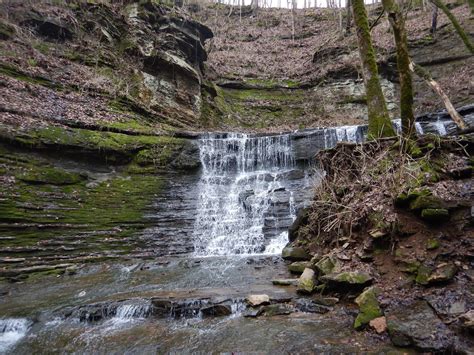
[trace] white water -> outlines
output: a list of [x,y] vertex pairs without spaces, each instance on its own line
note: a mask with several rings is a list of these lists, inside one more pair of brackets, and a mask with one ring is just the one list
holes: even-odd
[[127,320],[135,318],[146,318],[150,311],[150,304],[149,303],[145,304],[127,304],[121,305],[117,308],[115,317],[113,318],[120,320]]
[[31,325],[31,321],[21,318],[9,318],[5,319],[0,319],[0,354],[8,353],[9,349],[17,342],[26,335]]
[[[271,193],[282,186],[278,178],[279,174],[292,170],[295,164],[292,152],[290,135],[258,137],[249,137],[244,134],[230,134],[226,137],[211,137],[200,140],[200,153],[203,170],[201,180],[198,188],[199,192],[196,223],[194,228],[195,254],[200,256],[217,255],[255,254],[263,252],[279,253],[287,242],[286,232],[281,234],[272,240],[266,242],[263,230],[265,215],[271,203]],[[288,216],[294,217],[294,211],[289,204]],[[270,245],[265,249],[266,244]]]

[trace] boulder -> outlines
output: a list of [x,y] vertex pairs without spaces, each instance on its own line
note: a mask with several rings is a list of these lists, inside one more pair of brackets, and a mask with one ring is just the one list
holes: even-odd
[[339,270],[339,264],[336,258],[332,256],[323,256],[314,266],[320,277],[324,275],[330,274]]
[[333,273],[321,276],[319,281],[326,283],[328,287],[346,290],[358,290],[363,288],[371,283],[373,279],[371,276],[365,273],[357,272],[343,272],[339,273]]
[[297,274],[301,274],[305,271],[303,270],[309,266],[309,263],[305,261],[298,261],[300,262],[295,262],[291,263],[288,267],[288,270],[292,273]]
[[404,305],[399,307],[386,315],[387,321],[387,327],[391,340],[394,345],[403,347],[412,346],[420,351],[427,352],[437,352],[435,353],[449,352],[454,342],[454,337],[452,333],[440,319],[436,316],[431,308],[425,301],[419,301],[408,306]]
[[282,251],[282,258],[286,260],[295,261],[306,261],[311,259],[311,255],[307,253],[305,249],[301,247],[286,246]]
[[297,291],[301,293],[308,293],[308,294],[313,292],[315,288],[317,283],[314,270],[310,269],[311,268],[306,268],[300,277],[298,281],[298,286]]
[[266,305],[270,303],[270,299],[268,295],[264,294],[257,294],[253,295],[249,295],[247,298],[247,302],[250,306],[255,307],[262,305]]
[[374,287],[370,287],[365,290],[354,300],[359,307],[359,313],[355,320],[354,325],[354,329],[360,329],[368,324],[372,320],[376,318],[381,317],[383,314],[378,302],[377,297],[377,291]]

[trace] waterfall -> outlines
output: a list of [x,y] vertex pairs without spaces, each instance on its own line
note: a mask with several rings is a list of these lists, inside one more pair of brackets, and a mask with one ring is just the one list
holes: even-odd
[[201,162],[203,171],[198,188],[199,193],[196,220],[194,228],[194,241],[195,254],[200,256],[217,255],[254,254],[263,252],[272,239],[279,238],[280,242],[285,239],[280,248],[274,246],[271,251],[277,254],[288,239],[280,233],[267,240],[264,229],[278,229],[282,224],[286,229],[293,219],[290,204],[290,193],[283,184],[282,175],[296,169],[290,134],[259,137],[250,137],[244,134],[228,134],[226,135],[209,135],[199,141]]
[[27,319],[19,318],[8,318],[6,319],[0,319],[0,353],[7,353],[10,348],[18,341],[25,336],[31,326],[32,322]]

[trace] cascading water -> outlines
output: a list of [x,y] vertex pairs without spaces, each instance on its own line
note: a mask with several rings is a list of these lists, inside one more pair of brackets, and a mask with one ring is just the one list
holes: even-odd
[[0,319],[0,354],[5,353],[17,342],[26,335],[32,323],[32,322],[27,319],[21,318],[9,318],[5,319]]
[[[295,162],[293,157],[290,134],[260,137],[250,137],[244,134],[228,134],[226,135],[211,135],[200,140],[200,153],[203,170],[201,180],[198,188],[199,194],[197,206],[198,210],[194,231],[195,254],[200,256],[215,255],[253,254],[264,252],[266,245],[272,244],[271,252],[279,252],[286,242],[286,236],[276,235],[281,245],[265,239],[264,227],[270,220],[265,220],[269,208],[274,204],[275,192],[284,191],[280,177],[294,169]],[[287,194],[288,200],[280,202],[287,207],[276,216],[282,220],[290,220],[290,224],[294,216],[294,208],[290,208],[289,194]]]

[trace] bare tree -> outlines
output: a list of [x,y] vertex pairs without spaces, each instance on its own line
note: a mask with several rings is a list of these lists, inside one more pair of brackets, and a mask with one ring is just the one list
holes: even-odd
[[373,47],[364,0],[352,0],[352,4],[354,21],[356,26],[359,50],[366,92],[368,112],[368,134],[370,138],[376,138],[396,135],[389,117],[384,96],[380,84],[374,48]]
[[405,27],[405,20],[399,4],[393,0],[382,0],[382,4],[390,22],[395,40],[397,56],[397,67],[399,75],[400,85],[400,106],[402,126],[402,133],[405,137],[410,138],[416,133],[415,125],[415,120],[413,110],[413,98],[412,77],[409,65],[410,61],[408,50],[408,46],[407,35]]

